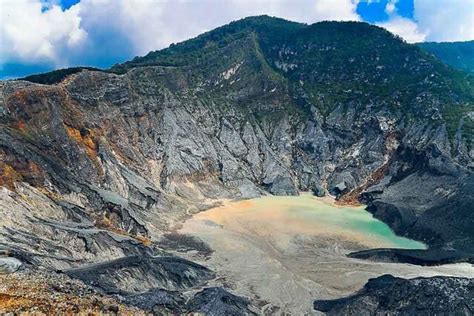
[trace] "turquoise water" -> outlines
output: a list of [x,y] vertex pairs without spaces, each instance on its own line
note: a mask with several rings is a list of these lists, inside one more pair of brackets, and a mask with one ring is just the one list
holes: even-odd
[[427,249],[426,245],[421,242],[396,235],[388,225],[381,221],[373,217],[373,215],[365,210],[365,206],[360,206],[356,207],[350,206],[334,206],[327,203],[323,203],[319,200],[307,195],[304,195],[294,198],[297,205],[288,207],[287,211],[291,217],[301,217],[310,222],[319,223],[323,222],[328,226],[349,231],[357,232],[371,239],[380,241],[394,248],[415,249]]
[[332,200],[316,198],[310,194],[302,194],[298,196],[268,196],[244,201],[232,202],[220,207],[197,214],[195,218],[221,225],[226,229],[245,234],[256,234],[264,236],[271,236],[275,240],[288,240],[287,236],[317,236],[333,238],[337,240],[344,240],[357,243],[367,248],[377,248],[382,247],[416,249],[426,249],[426,245],[421,242],[398,236],[383,222],[374,218],[369,212],[365,211],[365,206],[339,206],[334,204]]
[[306,206],[301,205],[297,207],[290,207],[288,210],[292,216],[297,217],[302,216],[309,222],[325,223],[329,226],[337,227],[344,230],[357,232],[364,235],[368,238],[382,242],[393,248],[416,249],[427,249],[426,245],[421,242],[396,235],[388,225],[381,221],[373,217],[371,213],[364,210],[365,206],[359,207],[335,207],[325,204],[322,206],[317,203],[312,203]]

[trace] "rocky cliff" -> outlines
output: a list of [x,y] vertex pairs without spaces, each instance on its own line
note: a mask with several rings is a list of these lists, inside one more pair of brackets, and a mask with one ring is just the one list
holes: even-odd
[[408,280],[394,277],[390,275],[385,275],[371,280],[360,291],[349,297],[331,301],[314,301],[314,308],[330,315],[432,315],[436,314],[447,315],[470,315],[474,309],[474,280],[463,278],[444,278],[440,277],[426,278],[416,278]]
[[[156,243],[167,229],[191,213],[208,208],[221,198],[248,198],[268,193],[282,195],[311,190],[319,195],[329,193],[338,197],[342,203],[366,202],[369,211],[389,224],[396,232],[428,243],[431,249],[418,255],[424,258],[438,251],[449,251],[454,261],[473,260],[473,222],[474,94],[469,77],[446,66],[415,46],[407,44],[382,29],[362,23],[321,22],[310,26],[267,17],[255,17],[235,22],[190,40],[113,67],[108,71],[79,69],[20,80],[0,82],[0,210],[3,221],[0,226],[0,247],[6,253],[33,267],[67,271],[130,256],[167,256]],[[178,264],[193,271],[194,281],[177,279],[173,291],[190,289],[210,277],[209,273],[188,263]],[[154,259],[146,263],[167,277],[174,274]],[[160,280],[149,280],[145,290],[161,286]],[[389,258],[385,249],[370,258]]]

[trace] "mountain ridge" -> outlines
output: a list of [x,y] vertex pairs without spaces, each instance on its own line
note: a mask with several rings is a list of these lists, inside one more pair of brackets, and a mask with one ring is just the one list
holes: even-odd
[[[313,26],[289,25],[303,33],[288,42],[262,38],[251,32],[240,32],[238,37],[212,31],[205,34],[218,42],[200,43],[200,50],[188,42],[158,53],[177,64],[132,66],[121,74],[103,71],[83,70],[65,77],[58,83],[47,85],[18,80],[0,82],[0,186],[0,210],[8,221],[0,229],[0,247],[32,268],[41,267],[51,270],[74,271],[99,264],[118,280],[124,267],[133,276],[138,271],[158,270],[169,275],[176,275],[170,261],[194,271],[196,266],[179,258],[170,258],[156,243],[167,230],[190,214],[215,206],[218,200],[256,197],[263,194],[296,195],[300,191],[312,191],[319,195],[329,193],[338,197],[366,203],[370,212],[387,223],[399,234],[428,243],[429,250],[399,254],[396,250],[384,249],[353,255],[376,260],[401,260],[421,264],[434,258],[434,264],[447,259],[436,255],[449,251],[449,262],[472,261],[474,255],[472,226],[473,158],[474,97],[470,80],[413,46],[405,43],[381,29],[363,24],[326,22]],[[348,36],[348,25],[371,31],[363,38]],[[195,286],[206,282],[210,274],[204,269],[197,269]],[[168,257],[164,269],[159,259],[131,260],[137,256]],[[126,277],[130,284],[141,287],[141,278]],[[192,290],[178,279],[178,289]],[[393,48],[401,62],[393,65]],[[240,23],[257,22],[258,17]],[[263,24],[273,21],[263,17]],[[124,263],[117,269],[116,260]],[[314,36],[315,32],[327,37]]]
[[[113,66],[109,71],[121,74],[134,67],[157,66],[190,67],[189,71],[199,72],[208,65],[199,65],[199,59],[211,58],[214,48],[234,40],[241,40],[246,36],[255,36],[255,43],[265,46],[260,48],[262,61],[276,74],[293,82],[291,86],[296,86],[300,76],[314,73],[313,78],[306,78],[313,82],[303,88],[311,103],[319,105],[323,113],[334,109],[334,104],[347,103],[348,101],[365,102],[378,97],[390,102],[395,106],[400,103],[413,102],[412,108],[419,102],[409,95],[419,94],[418,89],[426,91],[426,87],[417,88],[424,81],[430,81],[427,86],[441,91],[429,91],[435,94],[440,106],[450,105],[430,115],[434,118],[442,116],[447,125],[449,134],[454,137],[459,121],[468,111],[465,105],[458,103],[459,98],[472,102],[473,88],[472,80],[434,60],[429,54],[423,53],[414,45],[404,43],[396,36],[381,28],[361,22],[320,22],[309,25],[263,16],[242,19],[203,34],[197,37],[148,54],[142,57],[136,57],[132,61]],[[304,43],[314,37],[321,41],[323,46],[329,44],[324,39],[327,33],[338,37],[337,43],[346,43],[341,49],[331,45],[331,54],[322,54],[312,63],[306,65],[314,71],[303,70],[301,75],[297,67],[306,67],[295,62],[288,61],[288,53],[283,59],[275,57],[276,52],[265,42],[270,42],[277,46],[291,47],[297,45],[298,38],[302,37]],[[424,74],[417,74],[418,78],[410,73],[409,66],[399,66],[408,63],[403,58],[426,59],[435,67],[424,70]],[[331,98],[330,102],[321,102],[316,95],[322,91]],[[470,120],[465,120],[466,133],[474,133],[474,127]],[[351,36],[354,31],[366,35],[362,39]],[[360,43],[371,42],[366,51],[362,51]],[[383,52],[378,55],[370,57],[374,47]],[[379,69],[373,69],[372,65],[378,62],[380,58],[386,59],[380,62]],[[390,80],[383,84],[377,77],[381,76]],[[392,52],[391,43],[402,48]],[[449,96],[444,90],[454,91],[455,96]],[[314,60],[314,49],[307,55]],[[278,69],[289,65],[296,69]],[[346,74],[359,74],[353,79]],[[400,96],[412,98],[405,100],[399,100]],[[452,105],[462,109],[452,111]],[[340,55],[336,63],[330,61]],[[272,27],[279,31],[267,32]],[[345,69],[352,64],[353,70]],[[394,68],[385,70],[384,66]],[[315,83],[314,75],[319,78]],[[448,77],[451,82],[444,82]],[[305,50],[295,49],[301,53]],[[288,42],[288,38],[292,38],[292,42]],[[394,56],[399,59],[395,63]],[[381,38],[378,44],[376,38]],[[396,91],[399,95],[392,95]],[[340,54],[336,51],[346,52]]]
[[[331,118],[331,114],[338,116],[351,116],[353,120],[366,120],[365,116],[371,117],[371,112],[378,111],[390,113],[392,122],[384,128],[393,129],[394,124],[402,126],[414,125],[423,120],[439,129],[438,133],[448,133],[450,140],[447,144],[443,143],[445,154],[452,155],[446,151],[460,150],[464,154],[455,156],[457,163],[469,168],[469,159],[472,137],[472,119],[459,117],[459,109],[466,107],[465,111],[469,111],[472,95],[467,94],[467,99],[463,100],[465,95],[457,90],[437,90],[430,92],[422,90],[421,94],[411,96],[411,90],[403,91],[398,91],[396,87],[391,87],[393,92],[388,93],[389,98],[379,98],[386,92],[371,92],[365,96],[363,90],[353,93],[349,90],[349,96],[339,97],[345,92],[344,87],[335,87],[340,80],[363,79],[366,75],[359,65],[354,68],[350,68],[347,74],[340,71],[333,78],[328,71],[325,75],[325,68],[331,69],[331,63],[324,62],[324,66],[319,66],[320,60],[327,61],[326,55],[335,60],[333,49],[340,50],[323,41],[323,54],[320,46],[308,46],[288,48],[288,44],[277,42],[277,46],[282,45],[286,51],[285,56],[281,57],[282,51],[272,56],[278,56],[280,60],[271,60],[268,56],[273,54],[268,52],[276,49],[269,46],[262,49],[255,33],[239,32],[236,26],[243,24],[246,31],[249,21],[251,27],[260,20],[266,28],[273,19],[268,17],[257,17],[235,22],[190,41],[191,48],[196,46],[191,42],[198,40],[202,47],[210,46],[199,39],[211,37],[223,41],[215,34],[228,33],[233,34],[237,32],[239,37],[230,41],[224,38],[225,45],[219,48],[218,53],[212,50],[202,62],[195,64],[191,63],[190,70],[186,65],[183,70],[158,66],[141,66],[134,71],[138,75],[130,74],[131,77],[145,75],[150,67],[159,67],[153,72],[166,73],[166,75],[159,74],[156,80],[172,93],[178,93],[178,98],[199,98],[201,103],[210,102],[218,106],[222,112],[233,111],[240,112],[239,116],[257,119],[257,123],[267,125],[269,117],[280,119],[285,117],[289,112],[291,120],[301,123],[308,119],[312,122],[321,118],[321,128],[340,125],[337,121]],[[329,34],[326,28],[342,28],[342,35],[338,35],[337,43],[341,42],[341,37],[351,43],[354,39],[347,39],[347,26],[361,25],[361,30],[380,31],[380,29],[363,23],[342,22],[323,22],[308,26],[304,26],[280,20],[275,20],[284,25],[288,23],[298,32],[302,31],[305,39],[309,33],[310,39],[314,37],[315,29],[320,33]],[[85,142],[91,145],[85,148],[94,165],[100,164],[96,157],[95,151],[97,146],[88,136],[94,134],[86,131],[87,135],[76,135],[76,130],[84,129],[74,127],[77,123],[64,121],[66,134],[77,139],[79,143]],[[442,92],[455,104],[445,107],[455,112],[455,120],[450,127],[440,108],[446,96],[440,97]],[[386,36],[403,47],[411,48],[407,51],[418,53],[418,49],[402,42],[385,31],[381,31],[382,40]],[[292,63],[291,59],[294,54],[301,55],[307,51],[311,53],[316,49],[315,57],[302,58],[303,64]],[[420,71],[426,76],[426,71],[421,67],[427,67],[429,72],[432,66],[423,66],[426,62],[423,58],[427,56],[422,54],[420,64],[413,66],[415,71]],[[440,80],[423,84],[418,89],[439,85],[443,80],[443,73],[435,75],[431,74],[427,77],[442,76]],[[367,46],[383,51],[387,45],[384,41],[380,43],[375,39],[371,39],[374,44]],[[386,66],[372,66],[380,77],[392,76],[391,72],[377,71]],[[344,62],[337,65],[351,64],[356,57],[347,57],[347,52],[343,52]],[[292,69],[279,69],[279,62],[294,65]],[[229,79],[238,73],[246,79],[239,82]],[[379,85],[372,84],[366,79],[368,87],[360,88],[372,91]],[[363,108],[364,104],[360,99],[360,95],[369,99],[369,108]],[[358,187],[352,179],[350,185],[343,185],[353,191]],[[455,150],[449,143],[455,140],[459,143]],[[113,74],[103,73],[102,78],[113,78]],[[411,103],[408,112],[404,112],[408,99]],[[227,56],[222,64],[218,60],[221,55]],[[338,196],[338,189],[327,188]],[[314,65],[322,67],[322,72],[315,70]],[[384,65],[389,61],[388,57],[383,57]],[[346,50],[353,51],[350,46],[344,45]],[[298,190],[286,188],[293,194]],[[219,170],[218,166],[214,165],[211,170]],[[446,124],[446,132],[443,132],[443,124]],[[202,54],[193,50],[191,54]],[[303,42],[313,43],[311,39]],[[181,45],[187,46],[189,42],[185,42]],[[416,83],[418,79],[409,79]],[[400,142],[397,135],[395,142]],[[117,90],[113,93],[124,93]],[[77,94],[74,90],[68,93]],[[406,57],[399,57],[407,59],[415,57]],[[325,82],[321,86],[320,79]],[[404,100],[406,94],[410,98]],[[235,101],[238,106],[233,108]],[[362,66],[365,60],[360,60]],[[422,100],[418,106],[417,100]],[[233,149],[236,154],[239,149]],[[370,103],[376,104],[374,108]],[[401,129],[399,132],[407,133]],[[190,59],[195,61],[195,56]],[[267,133],[272,133],[270,128]],[[322,25],[324,29],[319,30]],[[72,116],[70,120],[76,119]]]
[[415,44],[424,50],[432,54],[447,64],[453,67],[461,70],[466,71],[472,74],[474,73],[474,39],[469,41],[451,42],[424,42]]

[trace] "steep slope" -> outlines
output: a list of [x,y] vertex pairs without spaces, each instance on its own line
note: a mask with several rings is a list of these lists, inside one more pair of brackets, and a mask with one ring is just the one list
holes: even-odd
[[454,67],[458,69],[466,71],[474,74],[474,41],[466,41],[464,42],[430,42],[418,43],[417,45],[427,52],[432,54],[438,58],[445,63]]
[[[416,256],[429,257],[441,251],[451,251],[452,260],[473,260],[472,186],[474,109],[472,84],[464,75],[445,66],[416,47],[403,42],[382,29],[362,23],[323,22],[308,26],[269,17],[254,17],[235,22],[190,40],[113,67],[110,71],[83,70],[60,80],[37,77],[33,80],[53,84],[41,84],[25,81],[4,81],[0,83],[0,210],[3,221],[0,227],[0,248],[29,265],[69,271],[116,259],[135,256],[167,256],[156,243],[165,231],[191,213],[210,207],[222,198],[247,198],[265,194],[296,194],[301,190],[310,190],[322,194],[327,191],[339,197],[341,202],[354,203],[360,198],[367,202],[369,210],[392,226],[399,233],[427,242],[432,248]],[[179,283],[173,290],[188,291],[201,286],[212,276],[188,262],[183,264],[197,274],[195,283]],[[144,280],[131,278],[129,282],[140,288]],[[146,288],[161,287],[161,282],[150,281]],[[152,266],[144,270],[160,269],[154,259]]]
[[[337,107],[349,107],[355,110],[363,110],[369,105],[377,110],[384,107],[407,120],[419,118],[439,120],[443,123],[447,123],[449,132],[453,133],[458,126],[460,118],[471,110],[462,107],[467,102],[472,103],[473,94],[471,78],[466,78],[465,74],[454,71],[414,46],[404,43],[383,29],[363,23],[351,22],[323,22],[308,26],[269,17],[264,16],[244,19],[227,25],[188,41],[174,45],[167,49],[150,53],[143,57],[137,57],[133,61],[112,68],[113,71],[122,72],[134,67],[148,65],[185,66],[199,74],[229,61],[210,56],[221,55],[221,49],[229,43],[252,35],[256,40],[260,57],[268,67],[286,80],[292,95],[299,107],[316,107],[322,115],[327,115]],[[209,58],[214,64],[208,63]],[[453,106],[458,109],[451,111]]]

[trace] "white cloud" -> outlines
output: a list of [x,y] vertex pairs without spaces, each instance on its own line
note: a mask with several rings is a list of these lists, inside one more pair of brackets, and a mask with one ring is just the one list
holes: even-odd
[[471,0],[414,0],[414,21],[400,16],[396,10],[396,4],[399,0],[392,0],[387,3],[385,11],[389,16],[389,20],[376,24],[402,37],[409,42],[434,41],[462,41],[474,39],[474,2]]
[[143,54],[149,51],[165,47],[171,43],[181,41],[235,20],[248,16],[266,14],[306,23],[312,23],[323,20],[361,20],[356,12],[357,0],[300,0],[296,2],[291,0],[236,0],[218,1],[214,0],[188,1],[120,0],[111,1],[103,0],[82,0],[80,4],[84,25],[89,30],[93,24],[97,28],[107,20],[107,27],[123,34],[132,44],[136,54]]
[[421,42],[425,40],[426,34],[420,30],[418,24],[412,20],[398,15],[396,7],[398,0],[392,0],[387,2],[385,9],[385,11],[389,17],[387,21],[379,23],[377,25],[384,28],[393,33],[401,37],[405,40],[410,43]]
[[395,16],[390,18],[387,22],[379,23],[377,25],[386,29],[392,33],[398,35],[408,42],[411,43],[421,42],[425,40],[426,34],[420,31],[416,23],[409,19],[398,16]]
[[396,6],[395,6],[398,1],[396,0],[393,0],[389,1],[386,5],[385,12],[390,15],[391,14],[395,13],[396,9]]
[[357,5],[359,1],[354,0],[350,1],[342,1],[322,0],[318,0],[320,1],[315,1],[314,8],[315,9],[314,13],[318,20],[329,20],[348,21],[346,20],[359,21],[360,17],[356,12]]
[[[136,55],[140,55],[198,35],[219,26],[247,16],[267,14],[301,22],[310,23],[325,20],[362,20],[355,10],[360,0],[203,0],[196,1],[180,0],[84,0],[67,10],[62,10],[58,0],[0,0],[0,28],[0,67],[5,63],[35,64],[48,62],[58,67],[81,64],[107,66],[116,61],[124,61]],[[474,38],[472,0],[415,0],[415,17],[417,22],[400,16],[396,9],[396,3],[400,0],[389,0],[385,9],[390,18],[379,25],[411,42],[427,40],[461,40]]]
[[65,62],[66,56],[61,55],[61,51],[65,49],[73,49],[79,45],[86,38],[87,34],[84,30],[80,28],[80,18],[77,6],[63,12],[60,6],[49,4],[47,10],[42,10],[45,4],[39,0],[2,0],[0,7],[1,24],[0,39],[0,63],[14,59],[17,61],[24,61],[31,62],[47,60],[59,65]]
[[120,49],[140,55],[198,35],[203,32],[247,16],[266,14],[301,22],[312,23],[323,20],[361,20],[356,11],[358,0],[231,0],[224,1],[216,0],[187,1],[181,0],[171,1],[149,0],[83,0],[68,10],[62,11],[57,0],[1,0],[1,34],[0,51],[4,53],[0,59],[0,64],[11,59],[33,62],[47,60],[59,66],[65,66],[70,59],[78,59],[81,51],[87,49],[84,54],[91,55],[91,50],[108,50],[113,55]]
[[418,23],[420,29],[427,34],[426,40],[431,41],[461,41],[474,39],[474,2],[471,0],[414,0],[415,13],[414,16]]

